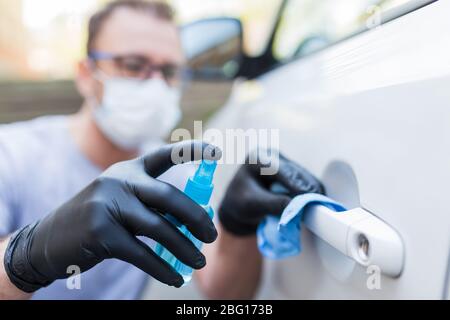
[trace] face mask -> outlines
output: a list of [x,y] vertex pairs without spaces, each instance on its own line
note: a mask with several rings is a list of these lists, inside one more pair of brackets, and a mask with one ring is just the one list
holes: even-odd
[[135,149],[140,147],[150,141],[165,138],[174,128],[181,118],[181,111],[179,107],[180,94],[179,90],[169,87],[165,81],[161,79],[138,80],[123,78],[109,78],[102,81],[104,88],[103,98],[101,104],[95,108],[94,113],[95,120],[100,129],[113,143],[122,148],[127,149]]

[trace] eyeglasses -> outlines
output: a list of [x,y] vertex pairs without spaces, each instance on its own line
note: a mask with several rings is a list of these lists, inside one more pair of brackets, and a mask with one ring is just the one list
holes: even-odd
[[160,73],[168,83],[179,78],[181,71],[181,67],[177,65],[173,64],[156,65],[152,63],[150,59],[141,55],[119,55],[103,52],[96,51],[94,52],[90,52],[88,56],[91,60],[95,62],[104,60],[108,60],[113,62],[119,75],[120,76],[141,79],[147,79],[153,77],[155,73]]

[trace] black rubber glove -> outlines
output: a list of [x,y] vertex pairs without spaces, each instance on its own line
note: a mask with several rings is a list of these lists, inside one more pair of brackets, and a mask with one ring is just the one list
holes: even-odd
[[[280,215],[293,196],[306,193],[324,193],[324,189],[319,181],[305,169],[299,165],[289,160],[280,154],[279,159],[276,157],[268,158],[263,161],[256,157],[254,164],[247,158],[246,163],[239,168],[228,188],[219,209],[219,219],[224,228],[229,232],[238,236],[243,236],[254,235],[259,224],[268,215]],[[264,175],[262,169],[274,166],[272,161],[278,161],[278,169],[276,173],[272,175]],[[273,192],[273,185],[281,185],[283,188],[283,193],[277,193]]]
[[182,277],[135,236],[146,236],[160,243],[169,250],[182,262],[196,269],[202,268],[206,264],[205,258],[200,251],[162,215],[166,213],[175,217],[189,229],[196,238],[207,243],[213,242],[217,236],[217,231],[204,209],[194,202],[182,192],[173,186],[155,179],[174,164],[172,154],[179,153],[181,162],[201,159],[203,154],[206,159],[216,159],[221,156],[221,151],[215,147],[197,142],[189,141],[166,146],[144,157],[115,164],[72,199],[41,220],[18,231],[11,238],[5,256],[5,268],[12,282],[20,289],[26,292],[32,292],[51,283],[55,280],[68,277],[67,268],[72,265],[79,266],[81,273],[93,267],[105,259],[114,258],[128,262],[160,281],[169,285],[179,287],[184,283]]

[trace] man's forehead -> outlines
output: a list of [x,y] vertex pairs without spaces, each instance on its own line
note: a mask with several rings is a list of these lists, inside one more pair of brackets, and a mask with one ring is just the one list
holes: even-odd
[[117,54],[144,54],[156,62],[161,63],[167,62],[180,63],[183,61],[183,57],[177,27],[173,22],[158,18],[147,12],[124,8],[115,11],[104,23],[95,41],[95,49],[99,51],[105,51]]

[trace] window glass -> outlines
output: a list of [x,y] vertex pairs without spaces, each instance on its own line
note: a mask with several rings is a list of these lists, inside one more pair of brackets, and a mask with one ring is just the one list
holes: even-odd
[[315,0],[290,0],[282,17],[281,23],[275,39],[274,48],[274,54],[277,59],[282,60],[290,59],[300,57],[311,53],[330,45],[359,31],[377,26],[382,22],[383,14],[391,10],[413,2],[420,2],[417,0],[323,0],[319,1]]
[[244,35],[244,50],[250,56],[256,56],[262,53],[266,46],[268,39],[273,28],[278,11],[281,4],[282,0],[188,0],[173,0],[172,3],[177,11],[180,24],[186,23],[207,17],[222,16],[234,17],[240,19],[243,25]]

